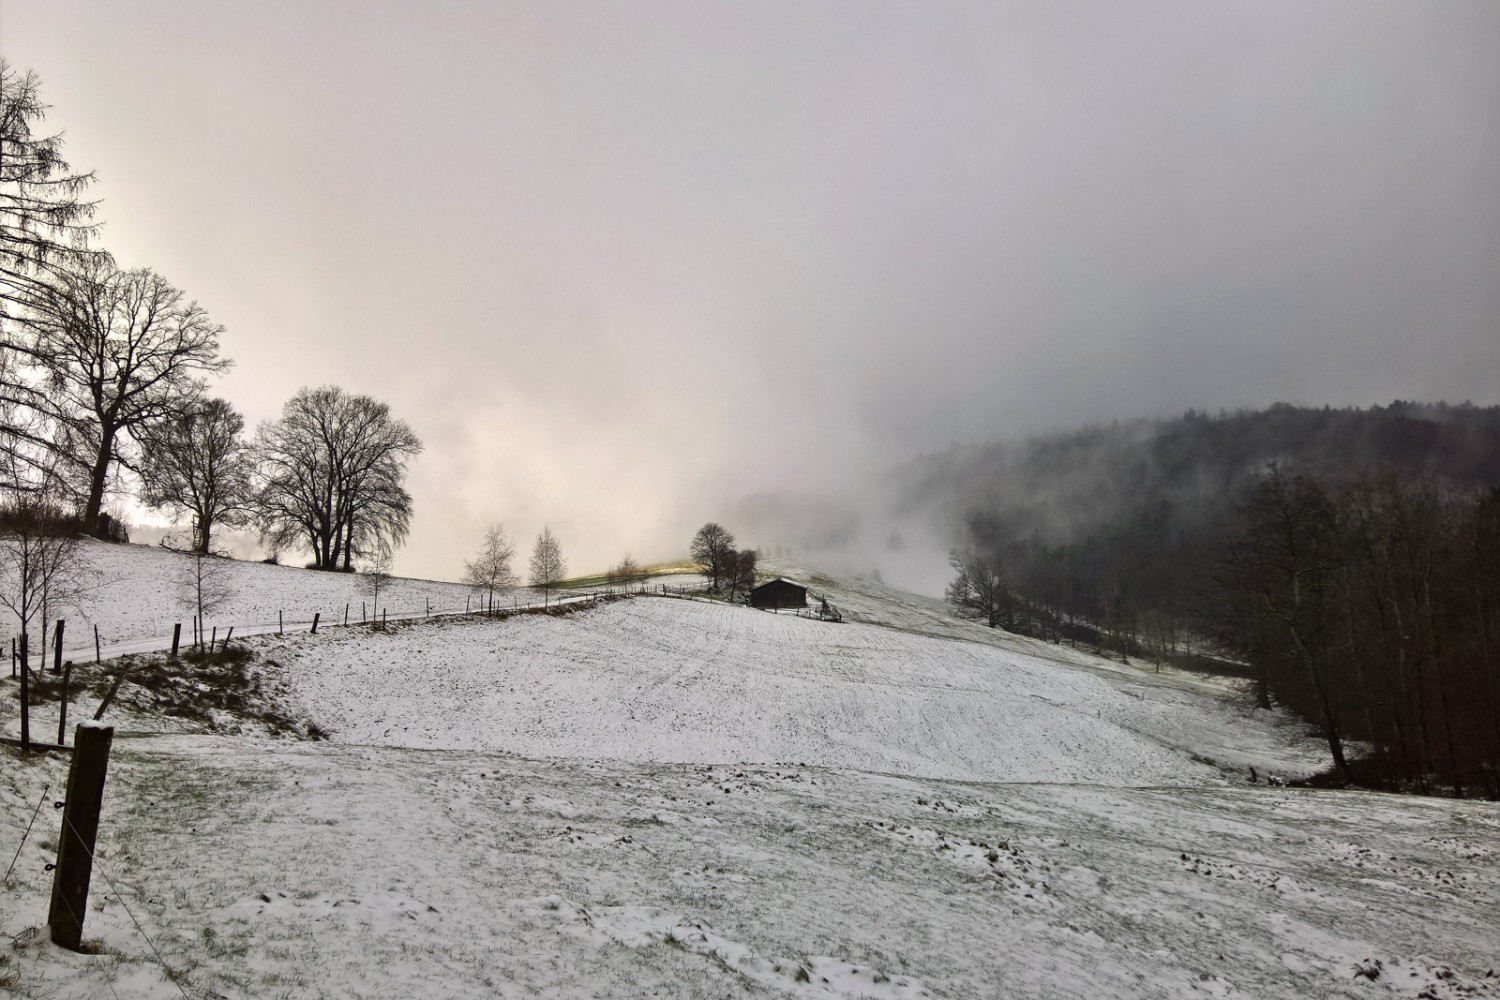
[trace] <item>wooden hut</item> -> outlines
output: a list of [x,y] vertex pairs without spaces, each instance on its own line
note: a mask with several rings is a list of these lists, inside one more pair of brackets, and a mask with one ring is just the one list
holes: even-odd
[[779,577],[751,589],[749,601],[752,607],[765,609],[802,608],[807,606],[807,586]]

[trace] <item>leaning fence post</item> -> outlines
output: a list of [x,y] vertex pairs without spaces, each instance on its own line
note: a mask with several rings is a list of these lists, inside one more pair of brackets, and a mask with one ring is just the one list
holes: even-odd
[[207,650],[210,657],[213,653],[216,640],[217,628],[215,625],[212,629],[210,640]]
[[75,733],[75,745],[68,778],[48,922],[52,942],[76,952],[80,947],[109,755],[114,731],[112,726],[90,722],[78,724]]
[[108,689],[104,698],[99,705],[93,718],[96,722],[100,720],[114,699],[128,672],[128,667],[122,666]]
[[96,665],[102,662],[100,642],[100,636],[98,626],[94,624],[94,633],[96,649]]
[[227,647],[233,632],[233,626],[230,626],[223,644],[220,648],[221,653],[227,651]]
[[344,611],[343,623],[346,628],[348,624],[349,614],[349,605],[350,604],[346,603]]
[[321,612],[316,612],[311,627],[311,634],[316,634]]
[[178,656],[181,632],[181,623],[176,623],[174,627],[171,651],[171,656],[174,660]]
[[59,618],[54,631],[54,643],[55,647],[53,673],[56,674],[61,673],[63,645],[65,621]]

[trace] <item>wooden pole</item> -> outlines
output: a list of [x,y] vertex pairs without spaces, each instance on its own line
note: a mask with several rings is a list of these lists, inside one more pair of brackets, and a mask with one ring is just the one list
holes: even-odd
[[315,612],[315,616],[312,623],[311,630],[311,634],[316,634],[321,612]]
[[284,635],[284,628],[283,611],[279,610],[278,613],[278,635]]
[[386,609],[382,609],[381,614],[381,625],[383,630],[386,626],[386,617],[387,613]]
[[181,632],[181,623],[175,623],[174,627],[171,651],[171,657],[175,660],[178,656]]
[[233,626],[230,626],[223,644],[220,648],[221,652],[227,651],[227,647],[233,632]]
[[363,624],[365,624],[367,620],[366,607],[366,602],[362,601],[361,622]]
[[346,628],[348,624],[349,610],[349,605],[347,602],[344,611],[343,623]]
[[128,672],[127,668],[122,667],[108,689],[94,716],[94,721],[99,721],[116,696],[117,692],[126,678]]
[[29,751],[30,736],[29,729],[29,695],[28,634],[23,631],[20,637],[20,680],[21,720],[21,737],[23,753]]
[[217,627],[213,626],[211,634],[210,641],[208,645],[208,654],[212,656],[217,634]]
[[96,649],[96,665],[102,662],[101,651],[100,636],[98,626],[94,624],[94,633]]
[[68,661],[63,667],[59,709],[58,735],[57,742],[59,746],[66,746],[66,726],[69,695],[69,683],[72,663]]
[[54,632],[54,658],[53,673],[57,674],[61,673],[62,667],[62,657],[65,621],[60,619],[57,622]]
[[12,677],[14,680],[17,676],[17,665],[18,661],[17,642],[15,637],[12,637],[11,648],[12,658]]
[[112,726],[87,722],[76,727],[74,752],[70,765],[48,922],[52,941],[59,946],[76,951],[80,948],[108,762],[114,731]]

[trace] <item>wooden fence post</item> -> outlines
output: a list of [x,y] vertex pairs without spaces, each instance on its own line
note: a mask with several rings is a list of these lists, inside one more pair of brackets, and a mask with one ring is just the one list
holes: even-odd
[[29,695],[28,634],[23,631],[20,637],[20,667],[21,737],[23,753],[29,752]]
[[278,634],[279,636],[284,634],[284,628],[283,611],[278,609]]
[[315,616],[312,623],[311,630],[311,634],[316,634],[321,612],[315,612]]
[[99,721],[114,699],[117,693],[127,676],[128,668],[122,667],[108,689],[104,698],[98,707],[94,716],[94,721]]
[[220,648],[221,653],[227,651],[227,647],[233,632],[233,626],[230,626],[223,644]]
[[55,630],[54,631],[54,643],[55,647],[54,658],[53,673],[57,674],[61,673],[62,667],[62,658],[65,620],[58,619]]
[[72,662],[68,660],[64,665],[62,675],[59,711],[58,736],[57,742],[59,746],[66,746],[66,726],[69,690],[69,685]]
[[346,628],[348,624],[349,610],[349,605],[347,602],[344,611],[343,623]]
[[74,750],[69,772],[48,922],[52,942],[76,952],[80,948],[109,754],[115,730],[110,726],[86,721],[76,727]]
[[171,656],[174,660],[178,657],[181,631],[181,623],[176,623],[174,627],[171,651]]
[[96,665],[102,662],[101,651],[100,636],[98,626],[94,624],[94,633],[96,649]]
[[213,654],[215,642],[216,642],[217,628],[215,625],[212,629],[210,640],[207,651],[209,655]]

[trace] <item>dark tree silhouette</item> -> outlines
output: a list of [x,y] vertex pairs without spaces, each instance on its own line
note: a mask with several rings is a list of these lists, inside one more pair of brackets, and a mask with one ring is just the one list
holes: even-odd
[[253,462],[248,444],[242,436],[244,419],[226,400],[215,398],[198,404],[183,415],[164,421],[142,435],[142,502],[155,509],[165,509],[192,518],[194,552],[209,554],[213,527],[223,524],[233,526],[246,524],[251,513]]
[[732,561],[736,555],[734,535],[722,526],[714,522],[707,522],[694,536],[690,549],[691,558],[700,565],[702,574],[711,581],[711,588],[717,591],[730,574]]
[[61,456],[71,467],[85,532],[97,534],[103,500],[117,465],[138,469],[126,444],[142,440],[156,423],[180,419],[201,400],[205,376],[225,372],[232,364],[219,356],[220,326],[211,322],[203,309],[150,269],[121,271],[102,258],[88,258],[55,273],[53,282],[39,293],[46,306],[36,314],[36,345],[47,383],[43,411],[56,426]]
[[262,425],[257,433],[258,482],[254,507],[264,540],[275,549],[306,543],[318,569],[352,571],[355,558],[375,558],[401,544],[409,530],[413,502],[404,485],[407,462],[422,451],[422,444],[409,426],[391,415],[388,405],[365,395],[350,394],[335,386],[301,390],[284,406],[281,418]]

